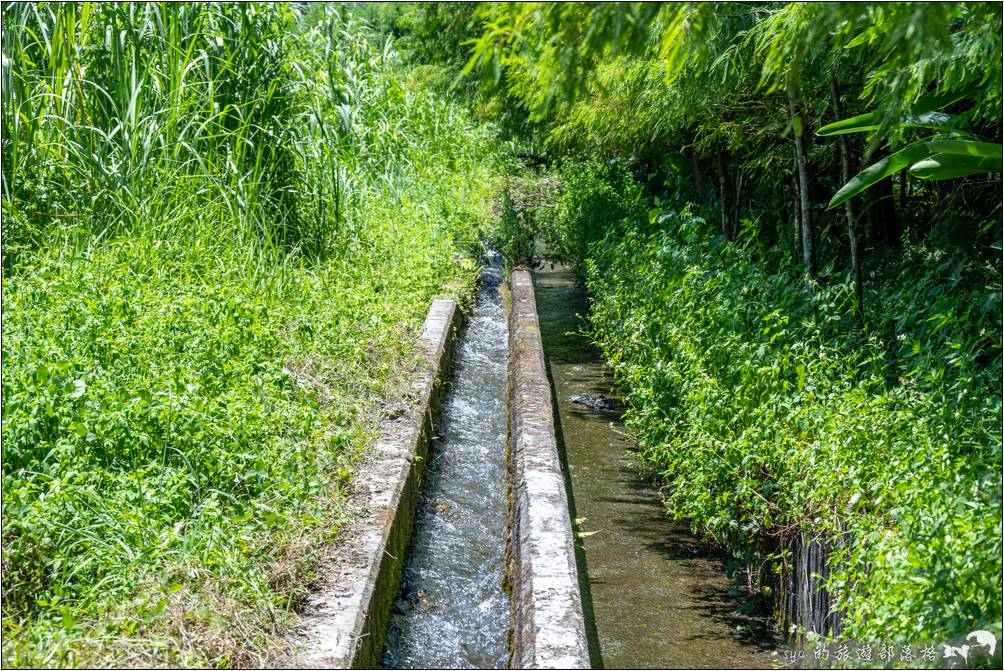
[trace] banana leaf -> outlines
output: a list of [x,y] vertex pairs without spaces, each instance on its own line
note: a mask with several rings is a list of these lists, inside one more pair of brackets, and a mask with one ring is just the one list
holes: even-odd
[[1002,171],[1002,145],[963,139],[944,139],[914,142],[899,151],[869,166],[857,174],[834,195],[826,209],[833,209],[883,179],[902,169],[909,168],[911,173],[922,179],[947,179],[981,173]]
[[[881,124],[881,115],[876,112],[870,112],[826,125],[817,130],[816,134],[820,136],[832,136],[877,130]],[[900,122],[900,126],[930,128],[943,130],[952,128],[959,119],[959,116],[940,112],[926,112],[926,113],[914,116],[902,116]]]
[[1000,161],[1004,155],[1001,144],[959,139],[933,140],[927,143],[933,153],[941,153],[965,155],[981,158],[996,159]]

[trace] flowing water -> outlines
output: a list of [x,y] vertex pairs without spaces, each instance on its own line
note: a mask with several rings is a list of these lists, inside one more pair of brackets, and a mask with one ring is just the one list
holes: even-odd
[[508,656],[506,641],[509,624],[509,602],[501,586],[504,576],[504,554],[507,536],[506,445],[507,325],[499,291],[502,278],[501,259],[493,253],[481,274],[481,288],[472,314],[460,334],[437,428],[439,437],[431,446],[427,471],[399,595],[394,606],[382,664],[388,668],[503,668]]
[[556,400],[556,430],[565,454],[570,506],[583,536],[577,554],[592,665],[613,668],[754,668],[774,666],[768,639],[744,633],[759,624],[734,612],[742,603],[730,594],[731,583],[726,576],[724,559],[691,535],[687,527],[668,518],[657,491],[639,476],[628,454],[632,444],[625,438],[617,411],[592,410],[570,402],[568,398],[582,392],[609,395],[612,382],[602,363],[600,354],[579,331],[583,328],[576,313],[586,314],[587,305],[571,271],[560,267],[535,273],[535,287],[543,345]]

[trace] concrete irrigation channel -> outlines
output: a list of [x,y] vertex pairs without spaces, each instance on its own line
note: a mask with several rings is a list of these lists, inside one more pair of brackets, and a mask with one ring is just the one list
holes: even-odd
[[[466,320],[452,301],[434,301],[418,344],[419,360],[405,413],[387,422],[357,483],[359,513],[354,533],[328,568],[328,586],[310,601],[304,631],[306,646],[300,665],[341,668],[550,668],[771,667],[770,642],[747,635],[751,622],[738,616],[722,558],[667,518],[658,493],[640,478],[630,459],[610,381],[599,355],[582,334],[578,314],[585,312],[584,297],[569,269],[511,270],[507,297],[497,254],[483,268],[478,298]],[[581,539],[576,540],[572,516],[578,516]]]
[[406,412],[384,423],[381,433],[355,483],[354,504],[358,514],[355,527],[338,554],[321,572],[322,589],[309,600],[300,634],[303,651],[293,665],[326,668],[373,667],[380,659],[392,604],[399,585],[403,558],[408,547],[430,440],[434,434],[433,418],[439,405],[443,382],[462,315],[453,300],[436,300],[431,306],[416,348],[419,362],[411,381]]
[[507,367],[506,322],[501,296],[502,273],[501,260],[493,254],[481,273],[479,294],[457,343],[432,445],[408,555],[392,615],[382,663],[386,668],[494,668],[507,663],[508,597],[503,588],[507,531],[506,452],[505,448]]
[[670,520],[657,490],[640,475],[631,455],[633,447],[621,421],[620,405],[611,393],[613,382],[599,352],[583,333],[586,326],[581,319],[589,307],[572,269],[555,264],[533,273],[539,326],[555,400],[555,428],[565,468],[570,506],[577,521],[579,574],[593,666],[611,668],[769,668],[774,666],[773,646],[763,621],[737,612],[744,602],[726,573],[726,557],[691,534],[689,525]]
[[386,423],[356,484],[357,530],[323,572],[322,589],[309,601],[300,637],[299,665],[332,668],[492,668],[588,668],[588,652],[565,488],[555,436],[550,387],[547,380],[530,275],[524,269],[512,272],[511,310],[504,310],[501,259],[491,254],[481,276],[479,296],[466,323],[453,301],[434,301],[417,345],[419,364],[412,381],[408,411]]
[[509,443],[511,499],[510,574],[512,582],[513,635],[511,665],[516,668],[589,668],[589,659],[568,504],[556,438],[551,389],[548,381],[532,278],[526,269],[514,269],[511,275],[510,348],[511,358]]

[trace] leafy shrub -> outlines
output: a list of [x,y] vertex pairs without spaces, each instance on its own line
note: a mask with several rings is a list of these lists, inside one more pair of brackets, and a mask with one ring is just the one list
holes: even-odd
[[674,515],[742,556],[770,552],[779,565],[779,540],[799,531],[845,541],[831,557],[828,588],[846,614],[844,636],[860,640],[946,641],[979,627],[999,629],[1001,587],[1001,372],[999,274],[976,263],[918,244],[868,284],[875,327],[863,337],[850,322],[852,293],[849,283],[836,281],[812,293],[777,260],[715,236],[713,227],[687,209],[645,211],[634,187],[614,207],[619,182],[595,178],[580,170],[578,179],[566,181],[557,223],[565,235],[583,240],[582,228],[602,236],[582,256],[592,301],[591,329],[631,404],[626,417],[645,467],[662,482],[666,504]]

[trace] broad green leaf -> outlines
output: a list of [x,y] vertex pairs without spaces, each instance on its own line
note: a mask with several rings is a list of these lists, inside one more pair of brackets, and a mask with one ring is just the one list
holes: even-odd
[[910,169],[910,174],[921,179],[939,180],[956,178],[976,174],[1001,171],[1001,161],[989,158],[983,158],[966,155],[941,153],[933,155],[914,164]]
[[976,157],[1001,160],[1004,155],[1001,144],[966,140],[935,140],[927,143],[933,153],[942,153],[971,156]]
[[947,106],[964,99],[975,99],[978,95],[982,93],[985,87],[981,86],[965,90],[966,91],[944,93],[932,92],[922,97],[913,105],[912,110],[914,114],[921,115],[925,113],[940,109]]
[[827,209],[831,209],[840,205],[884,178],[912,165],[929,156],[931,152],[926,142],[916,142],[905,147],[899,151],[869,166],[857,174],[834,195],[829,204]]
[[[818,136],[832,136],[877,130],[881,124],[881,115],[875,112],[871,112],[842,120],[824,126],[817,131]],[[959,120],[959,116],[940,112],[926,112],[926,113],[914,116],[903,116],[900,121],[900,126],[940,129],[952,128]]]
[[818,129],[816,134],[820,136],[830,136],[874,130],[879,127],[879,115],[874,112],[870,112],[845,119],[826,125]]
[[[1000,144],[959,139],[916,142],[862,170],[835,194],[828,205],[828,209],[838,206],[884,178],[902,169],[909,167],[912,174],[922,179],[947,179],[980,173],[1001,171],[1002,148]],[[977,159],[967,163],[946,160],[945,155],[951,155]],[[938,159],[928,163],[923,160],[941,154]]]

